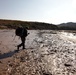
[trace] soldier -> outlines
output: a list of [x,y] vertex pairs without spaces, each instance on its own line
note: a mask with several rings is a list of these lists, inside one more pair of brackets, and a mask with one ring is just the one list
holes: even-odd
[[29,33],[27,32],[27,28],[23,28],[22,26],[19,26],[16,30],[15,32],[17,36],[19,36],[21,39],[22,43],[17,46],[18,51],[20,46],[21,47],[22,46],[24,50],[25,48],[25,42],[26,38]]

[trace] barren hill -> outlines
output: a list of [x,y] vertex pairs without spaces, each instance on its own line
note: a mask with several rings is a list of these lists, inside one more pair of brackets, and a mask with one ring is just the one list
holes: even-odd
[[4,20],[0,19],[0,28],[3,29],[8,28],[15,29],[17,26],[22,25],[24,27],[29,27],[29,29],[58,29],[56,28],[58,27],[53,24],[46,23],[38,22],[32,22],[24,21],[12,20]]
[[76,30],[76,23],[72,22],[67,22],[69,23],[62,23],[58,25],[58,28],[62,30],[62,29],[65,30]]

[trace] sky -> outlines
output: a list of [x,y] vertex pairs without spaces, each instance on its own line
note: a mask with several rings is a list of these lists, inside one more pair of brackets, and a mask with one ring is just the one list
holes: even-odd
[[4,19],[15,20],[27,21],[42,22],[56,24],[64,23],[69,22],[76,22],[76,0],[0,0],[0,19]]

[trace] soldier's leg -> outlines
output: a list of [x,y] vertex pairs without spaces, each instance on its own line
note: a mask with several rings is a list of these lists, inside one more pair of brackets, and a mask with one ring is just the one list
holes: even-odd
[[25,48],[25,37],[22,37],[22,44],[24,50]]
[[18,51],[20,46],[21,47],[23,44],[22,40],[23,38],[21,36],[21,45],[20,43],[17,47]]

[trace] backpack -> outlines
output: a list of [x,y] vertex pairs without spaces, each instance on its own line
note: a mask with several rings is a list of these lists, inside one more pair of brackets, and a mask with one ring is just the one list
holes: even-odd
[[22,37],[20,36],[25,37],[27,36],[27,30],[26,29],[22,27],[18,27],[15,32],[16,35]]

